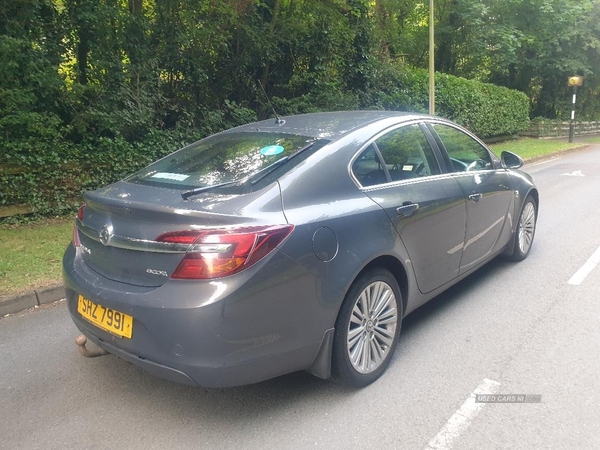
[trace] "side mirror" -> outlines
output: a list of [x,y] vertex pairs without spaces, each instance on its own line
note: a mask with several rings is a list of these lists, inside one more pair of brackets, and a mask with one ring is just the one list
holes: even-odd
[[512,169],[518,169],[523,166],[524,162],[519,156],[511,152],[507,151],[503,151],[501,154],[501,160],[503,168]]

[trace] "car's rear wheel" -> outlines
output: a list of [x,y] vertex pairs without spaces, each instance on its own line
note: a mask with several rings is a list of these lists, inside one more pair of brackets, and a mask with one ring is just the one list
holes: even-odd
[[401,294],[397,281],[387,269],[376,268],[364,273],[354,282],[343,303],[336,323],[332,359],[332,372],[335,379],[357,387],[367,386],[381,376],[388,366],[398,341],[403,314]]
[[537,209],[535,200],[530,194],[526,199],[523,205],[517,226],[516,234],[515,234],[513,251],[509,258],[515,261],[520,261],[526,258],[530,252],[535,234],[537,218]]

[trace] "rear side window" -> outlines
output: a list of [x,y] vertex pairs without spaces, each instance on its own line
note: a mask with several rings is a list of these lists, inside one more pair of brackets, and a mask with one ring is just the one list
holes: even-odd
[[427,139],[418,125],[414,124],[395,129],[381,136],[361,153],[353,163],[352,170],[355,177],[363,187],[365,187],[414,178],[440,174],[440,167],[434,153]]
[[207,138],[190,145],[148,166],[125,180],[129,182],[182,189],[213,186],[260,178],[277,170],[279,175],[293,167],[299,153],[313,153],[329,141],[305,136],[279,133],[251,132],[218,134]]
[[365,187],[381,184],[388,182],[388,179],[378,153],[375,146],[371,144],[364,150],[354,162],[352,166],[352,170],[355,177],[362,186]]
[[467,134],[455,128],[441,124],[434,124],[433,127],[441,140],[450,158],[452,165],[452,171],[455,172],[490,169],[492,168],[492,161],[488,150]]
[[420,127],[416,124],[402,127],[388,133],[376,140],[376,144],[384,160],[389,172],[392,181],[395,181],[412,178],[440,174],[440,169],[434,153]]

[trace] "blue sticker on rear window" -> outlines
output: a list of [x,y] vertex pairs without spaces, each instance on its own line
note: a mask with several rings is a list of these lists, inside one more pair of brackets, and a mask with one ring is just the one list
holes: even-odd
[[279,154],[283,152],[284,151],[284,147],[279,145],[273,145],[262,148],[260,151],[261,154],[266,156],[270,156]]

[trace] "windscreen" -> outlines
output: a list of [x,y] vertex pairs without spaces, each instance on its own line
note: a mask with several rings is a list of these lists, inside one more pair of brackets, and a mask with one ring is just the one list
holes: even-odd
[[261,177],[261,174],[270,172],[276,168],[285,167],[298,153],[308,150],[313,151],[323,146],[327,141],[305,136],[279,133],[252,132],[218,134],[192,144],[148,166],[125,180],[129,182],[184,189],[219,185]]

